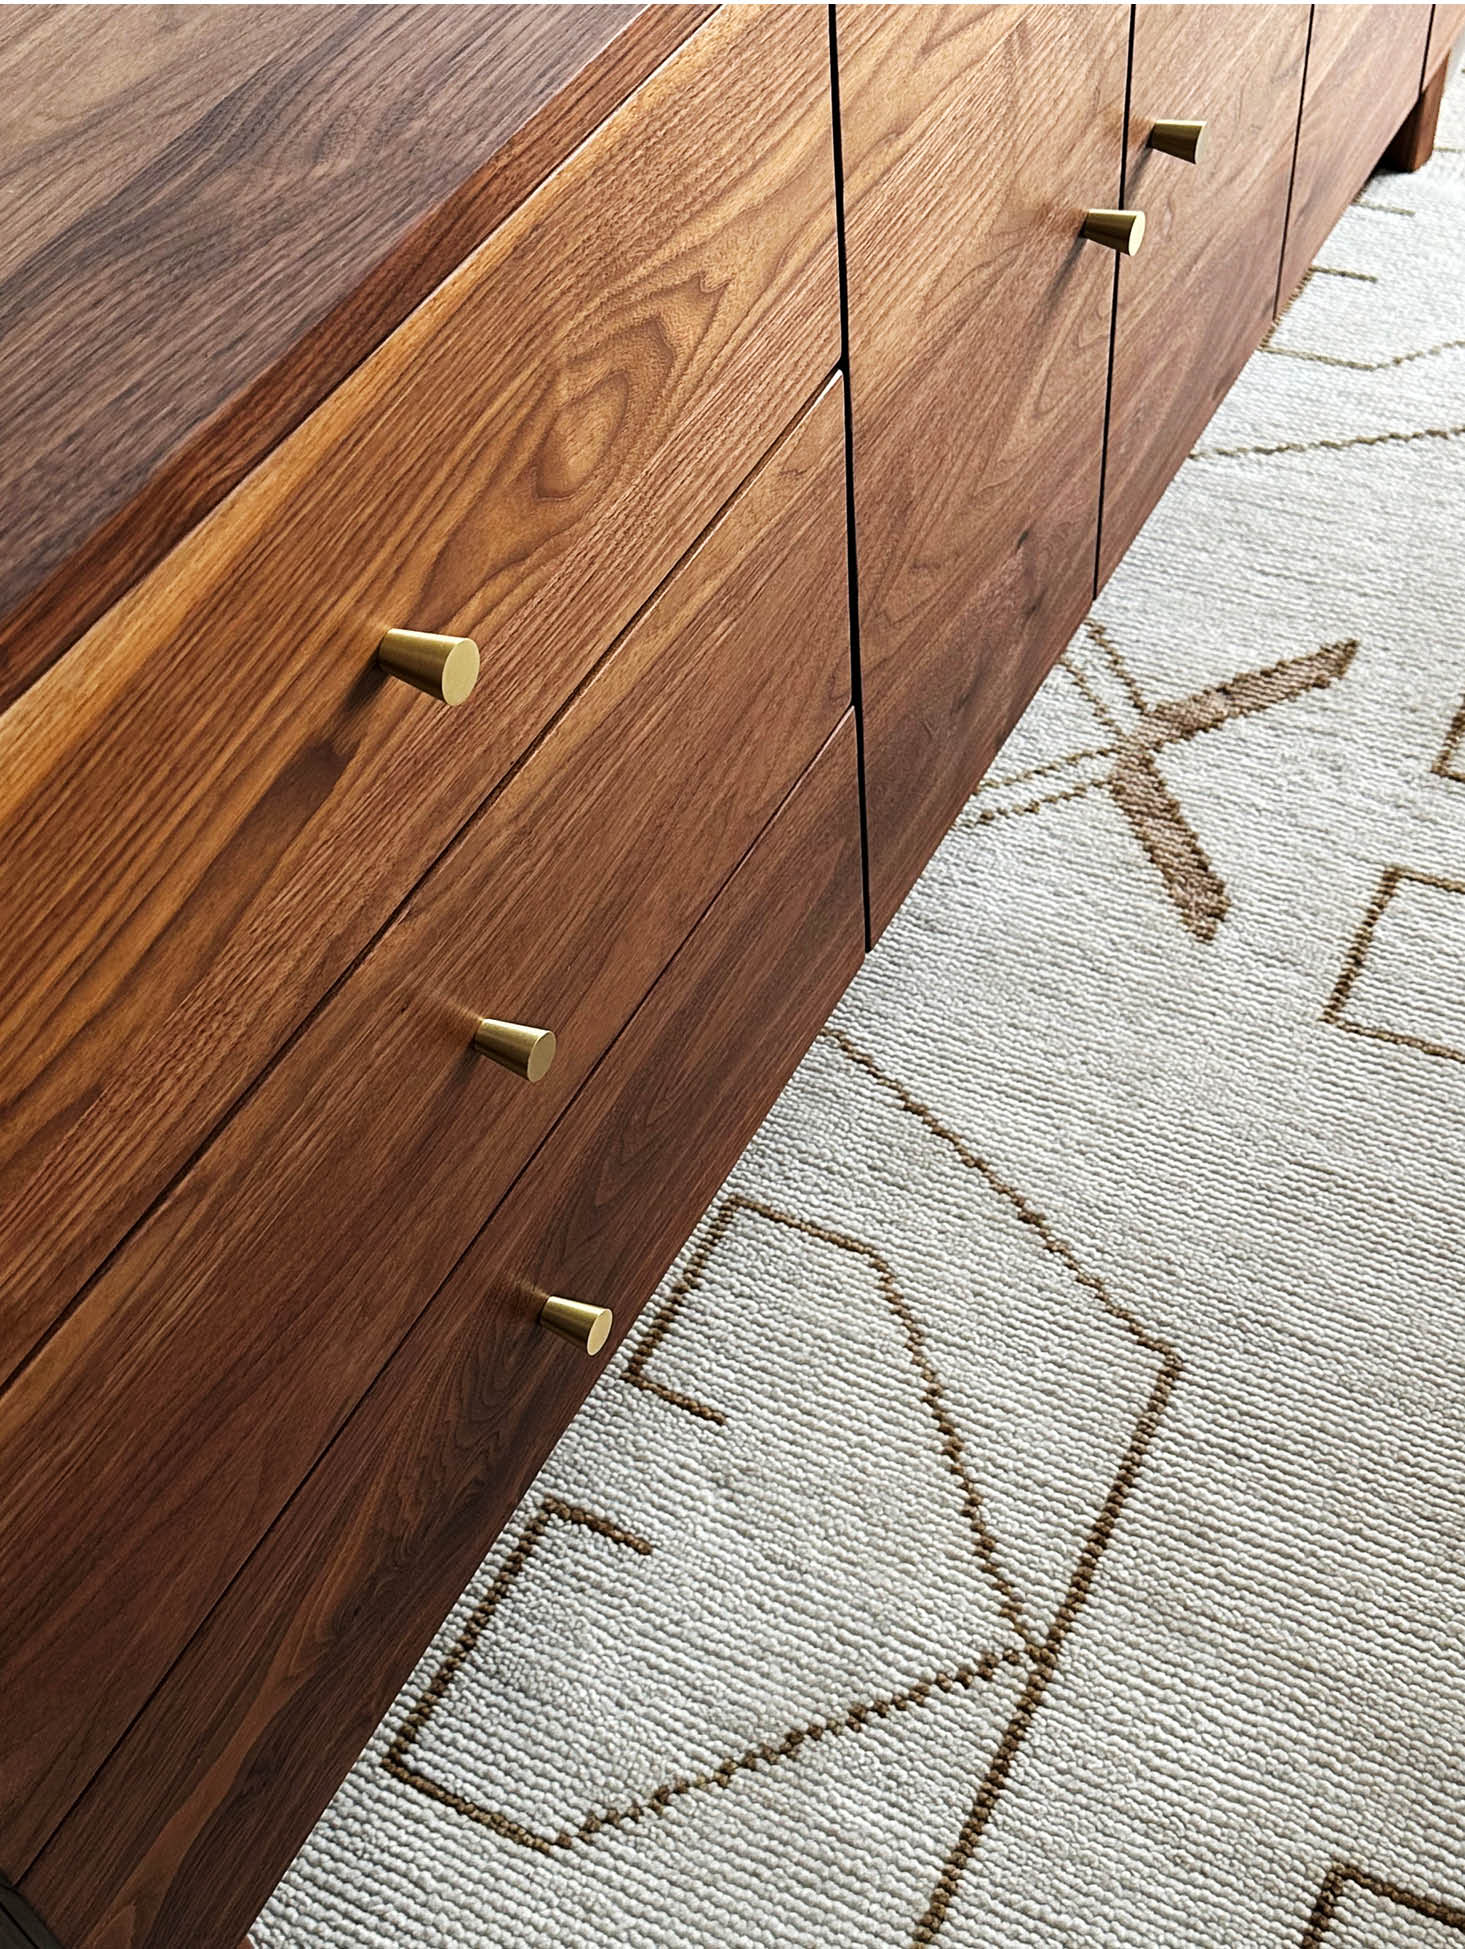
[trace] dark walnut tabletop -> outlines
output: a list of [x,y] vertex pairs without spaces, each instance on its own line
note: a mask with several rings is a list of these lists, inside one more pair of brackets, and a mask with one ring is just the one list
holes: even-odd
[[0,16],[0,709],[7,705],[290,430],[712,10],[693,6],[181,6],[3,7]]

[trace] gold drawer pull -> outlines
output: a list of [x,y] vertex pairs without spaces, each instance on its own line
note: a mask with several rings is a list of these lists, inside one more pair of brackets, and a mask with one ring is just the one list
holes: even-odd
[[1203,121],[1175,120],[1159,120],[1154,123],[1148,138],[1149,147],[1192,164],[1200,162],[1204,150],[1207,124]]
[[553,1031],[490,1018],[480,1018],[473,1036],[473,1048],[531,1083],[537,1083],[548,1071],[556,1053],[557,1043]]
[[1091,209],[1086,213],[1081,232],[1083,237],[1118,253],[1131,256],[1137,253],[1142,243],[1145,229],[1145,217],[1142,211]]
[[613,1323],[613,1315],[610,1309],[560,1297],[549,1297],[544,1302],[539,1315],[539,1322],[551,1331],[582,1346],[586,1354],[593,1357],[604,1347]]
[[385,670],[450,706],[460,704],[471,694],[479,675],[479,650],[473,639],[400,629],[387,630],[377,649],[377,661]]

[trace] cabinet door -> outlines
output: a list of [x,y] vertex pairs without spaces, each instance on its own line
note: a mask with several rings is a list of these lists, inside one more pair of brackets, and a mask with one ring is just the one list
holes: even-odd
[[[1111,572],[1270,323],[1274,307],[1309,23],[1308,6],[1140,5],[1135,16],[1124,200],[1145,212],[1147,227],[1142,251],[1120,265],[1101,546],[1101,576]],[[1203,148],[1194,164],[1150,146],[1155,123],[1166,120],[1204,121]]]
[[1078,622],[1092,594],[1114,269],[1109,253],[1079,236],[1086,208],[1116,204],[1121,170],[1129,9],[1103,5],[854,7],[836,10],[846,194],[849,329],[866,797],[872,931],[888,920]]
[[1314,7],[1280,291],[1282,303],[1291,298],[1336,219],[1366,179],[1419,95],[1432,9],[1425,5],[1323,5]]

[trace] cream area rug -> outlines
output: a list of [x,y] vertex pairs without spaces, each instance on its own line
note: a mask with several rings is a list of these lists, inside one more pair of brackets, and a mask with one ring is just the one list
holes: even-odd
[[1249,367],[312,1836],[256,1929],[257,1949],[726,1949],[735,1944],[821,1949],[1460,1949],[1465,1927],[1465,86],[1454,86],[1435,159],[1416,177],[1376,176],[1334,232],[1295,305]]

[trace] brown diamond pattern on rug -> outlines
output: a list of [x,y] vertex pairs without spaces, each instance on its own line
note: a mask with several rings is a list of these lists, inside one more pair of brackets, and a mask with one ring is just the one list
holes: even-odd
[[1346,957],[1338,982],[1324,1007],[1323,1020],[1350,1033],[1465,1063],[1465,883],[1389,866]]
[[[819,1744],[851,1742],[882,1721],[929,1709],[944,1696],[990,1687],[996,1694],[988,1744],[954,1753],[965,1808],[911,1925],[910,1949],[936,1944],[976,1848],[1058,1667],[1063,1647],[1083,1608],[1180,1371],[1179,1356],[1166,1340],[1147,1329],[1073,1254],[1042,1214],[945,1123],[843,1031],[830,1027],[821,1036],[822,1052],[847,1066],[866,1091],[903,1125],[909,1118],[972,1188],[974,1227],[992,1200],[1030,1251],[1057,1271],[1077,1312],[1099,1316],[1118,1345],[1140,1356],[1132,1377],[1117,1367],[1111,1381],[1117,1397],[1140,1379],[1138,1393],[1121,1409],[1110,1478],[1093,1483],[1095,1501],[1051,1598],[1012,1571],[991,1522],[989,1494],[923,1319],[932,1296],[908,1290],[883,1252],[844,1230],[734,1191],[716,1207],[683,1271],[653,1314],[620,1378],[673,1413],[723,1427],[730,1412],[656,1372],[732,1246],[751,1227],[800,1239],[858,1261],[893,1326],[890,1348],[916,1424],[925,1423],[928,1448],[955,1490],[950,1510],[970,1535],[969,1577],[990,1593],[991,1641],[966,1643],[944,1661],[771,1732],[763,1731],[697,1765],[672,1755],[662,1777],[597,1805],[563,1806],[550,1821],[497,1805],[436,1772],[421,1743],[467,1669],[501,1635],[507,1655],[523,1668],[534,1629],[511,1611],[536,1573],[565,1583],[564,1549],[598,1552],[612,1581],[618,1564],[652,1566],[661,1543],[556,1495],[543,1497],[384,1752],[381,1763],[397,1782],[476,1825],[543,1856],[569,1851],[661,1814],[688,1798],[723,1792],[748,1775],[782,1767]],[[616,1743],[614,1726],[581,1716],[567,1691],[563,1734],[571,1740]],[[736,1637],[737,1616],[733,1610],[717,1622],[718,1637]],[[540,1571],[541,1559],[559,1537],[561,1562]],[[869,1493],[857,1475],[850,1476],[851,1496]],[[694,1325],[692,1345],[710,1328],[706,1319]]]

